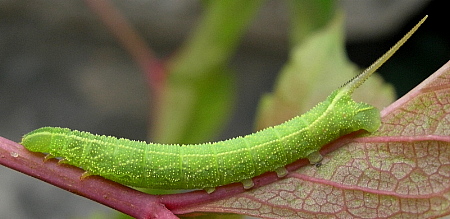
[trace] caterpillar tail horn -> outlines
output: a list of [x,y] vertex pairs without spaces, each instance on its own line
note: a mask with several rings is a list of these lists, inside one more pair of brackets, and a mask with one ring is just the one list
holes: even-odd
[[428,17],[428,15],[426,15],[407,33],[392,47],[383,55],[378,59],[370,66],[363,71],[363,72],[356,76],[348,82],[341,87],[341,91],[342,91],[347,94],[352,94],[356,88],[357,88],[362,84],[363,84],[368,77],[372,74],[382,65],[401,47],[414,33]]

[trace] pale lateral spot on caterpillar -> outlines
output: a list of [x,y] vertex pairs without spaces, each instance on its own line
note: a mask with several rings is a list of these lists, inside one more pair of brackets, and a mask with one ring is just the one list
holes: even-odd
[[241,182],[246,190],[254,186],[252,178],[273,170],[279,178],[287,175],[286,165],[300,159],[307,158],[313,164],[320,166],[322,157],[318,151],[326,144],[342,136],[362,129],[372,133],[377,130],[381,124],[380,114],[378,109],[366,103],[358,103],[351,99],[351,95],[366,79],[397,51],[425,20],[427,15],[417,24],[389,50],[364,71],[330,94],[326,99],[304,114],[293,118],[279,125],[262,130],[252,134],[223,141],[209,143],[186,145],[149,143],[108,136],[95,135],[91,133],[55,127],[44,127],[33,131],[23,136],[21,144],[31,151],[48,153],[44,160],[56,157],[61,158],[63,162],[83,168],[86,172],[81,175],[82,180],[90,175],[99,175],[116,182],[136,187],[173,190],[178,189],[203,189],[210,194],[216,187],[232,183]]

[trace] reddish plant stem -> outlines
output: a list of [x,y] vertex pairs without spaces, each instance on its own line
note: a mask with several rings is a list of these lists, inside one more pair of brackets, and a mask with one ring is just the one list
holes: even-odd
[[137,218],[178,218],[163,205],[159,203],[157,196],[146,194],[133,189],[97,176],[90,176],[82,180],[80,178],[84,171],[74,166],[59,164],[56,159],[51,159],[44,162],[44,154],[30,152],[21,145],[4,138],[0,137],[0,164],[31,176],[73,193],[87,198]]

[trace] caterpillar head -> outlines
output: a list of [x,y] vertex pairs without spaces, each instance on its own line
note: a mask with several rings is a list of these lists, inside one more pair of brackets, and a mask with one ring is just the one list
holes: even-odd
[[[51,151],[52,151],[51,143],[54,136],[52,133],[54,133],[54,131],[49,131],[55,129],[52,127],[43,127],[38,129],[37,129],[23,136],[22,140],[20,144],[21,144],[29,150],[34,152]],[[62,132],[68,132],[71,130],[69,129],[61,129]]]

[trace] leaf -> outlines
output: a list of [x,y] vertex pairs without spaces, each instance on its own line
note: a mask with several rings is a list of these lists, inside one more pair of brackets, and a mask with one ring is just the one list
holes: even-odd
[[338,146],[348,141],[349,143],[324,157],[323,165],[319,168],[308,166],[291,173],[285,178],[271,184],[225,199],[194,207],[184,211],[230,212],[268,218],[302,218],[319,217],[384,218],[389,217],[422,218],[437,217],[450,214],[450,135],[450,61],[410,92],[382,111],[382,125],[376,133],[363,137],[342,138],[329,145],[329,147]]
[[[361,71],[347,59],[344,47],[345,44],[343,36],[343,17],[341,13],[337,13],[331,21],[324,27],[313,32],[301,42],[299,42],[292,48],[290,60],[282,70],[276,84],[274,92],[266,95],[262,98],[257,116],[256,129],[259,130],[269,126],[277,125],[297,115],[302,114],[313,107],[320,101],[324,100],[331,92]],[[394,100],[394,94],[392,86],[383,83],[381,77],[374,75],[368,81],[355,91],[354,98],[358,101],[363,100],[380,108],[385,107]]]

